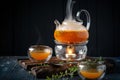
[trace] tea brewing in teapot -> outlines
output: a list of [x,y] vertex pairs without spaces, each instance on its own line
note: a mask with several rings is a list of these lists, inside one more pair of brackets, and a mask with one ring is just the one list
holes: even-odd
[[64,21],[61,26],[60,24],[56,29],[54,35],[55,39],[59,42],[64,43],[77,43],[84,42],[88,39],[89,35],[88,30],[80,23],[73,20],[69,21]]
[[[88,29],[89,31],[90,21],[90,16],[87,10],[82,10],[77,12],[76,17],[77,18],[73,18],[72,15],[72,9],[74,2],[72,0],[68,0],[66,11],[66,17],[65,19],[62,23],[61,25],[57,20],[55,20],[56,28],[54,33],[54,37],[56,41],[61,43],[70,44],[82,43],[88,40],[89,36]],[[87,18],[87,24],[86,28],[83,24],[82,26],[83,22],[80,18],[81,11],[82,12],[84,12],[86,14]]]

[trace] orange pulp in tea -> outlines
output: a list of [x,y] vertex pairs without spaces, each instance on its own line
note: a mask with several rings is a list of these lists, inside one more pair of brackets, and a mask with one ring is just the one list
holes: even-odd
[[51,54],[48,52],[30,52],[31,57],[36,60],[44,60]]
[[78,43],[86,41],[88,39],[89,35],[87,30],[55,30],[54,35],[55,39],[59,42],[64,43]]
[[91,69],[89,70],[85,71],[87,70],[81,70],[80,73],[81,75],[88,79],[94,79],[98,78],[102,75],[103,71],[98,71],[95,69]]

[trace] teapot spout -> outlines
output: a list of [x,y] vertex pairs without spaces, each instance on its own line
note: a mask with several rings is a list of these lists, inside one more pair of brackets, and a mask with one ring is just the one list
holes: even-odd
[[60,22],[57,20],[54,21],[54,22],[57,27],[60,25]]

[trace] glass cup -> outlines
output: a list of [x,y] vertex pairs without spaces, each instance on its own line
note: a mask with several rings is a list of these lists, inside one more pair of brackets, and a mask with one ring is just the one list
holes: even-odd
[[31,45],[33,46],[29,47],[28,54],[30,60],[36,62],[42,61],[47,62],[52,56],[52,52],[53,52],[51,47],[43,45]]
[[95,63],[91,61],[92,62],[86,61],[88,62],[84,61],[81,61],[78,65],[78,72],[79,76],[83,79],[81,80],[100,80],[104,77],[106,68],[106,65],[101,61],[100,61],[96,63]]

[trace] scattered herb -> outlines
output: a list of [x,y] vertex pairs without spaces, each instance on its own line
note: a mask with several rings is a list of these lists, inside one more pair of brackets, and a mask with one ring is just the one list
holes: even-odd
[[62,62],[59,62],[59,64],[63,64],[65,62],[60,61]]
[[[64,72],[60,72],[59,74],[53,74],[52,77],[48,77],[47,75],[46,80],[61,80],[62,78],[66,77],[65,80],[71,80],[73,78],[74,74],[78,69],[78,67],[76,66],[72,66],[74,67],[67,68],[69,69]],[[70,78],[67,78],[67,76],[70,76]],[[64,80],[65,79],[63,79],[63,80]]]
[[[66,70],[66,71],[58,73],[59,74],[54,74],[50,77],[48,76],[47,75],[46,80],[72,80],[75,73],[76,71],[77,73],[78,67],[77,66],[73,66],[69,68]],[[97,67],[95,66],[99,64],[99,63],[103,63],[104,61],[102,57],[98,57],[100,58],[96,58],[86,59],[80,62],[83,64],[87,64],[88,65],[87,69],[91,68],[92,66],[92,68],[95,67]],[[63,63],[64,62],[60,62],[59,64]],[[68,75],[70,78],[67,78]],[[98,64],[96,64],[96,63],[97,63]]]
[[86,69],[94,68],[97,68],[97,65],[100,65],[104,63],[104,59],[101,57],[97,58],[84,59],[83,62],[82,60],[80,64],[84,65],[88,65],[86,67]]

